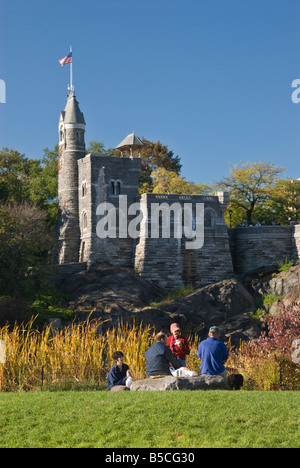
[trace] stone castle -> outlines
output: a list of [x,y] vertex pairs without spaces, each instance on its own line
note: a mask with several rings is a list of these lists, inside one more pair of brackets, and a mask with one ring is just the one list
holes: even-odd
[[[270,226],[255,228],[228,229],[224,219],[224,214],[229,202],[229,195],[225,192],[217,192],[214,196],[149,194],[139,195],[139,179],[142,162],[138,152],[143,145],[140,139],[133,134],[127,136],[117,148],[121,152],[119,157],[102,154],[85,154],[85,120],[75,96],[74,91],[70,91],[65,109],[60,115],[59,128],[58,192],[59,200],[58,237],[58,252],[59,264],[67,268],[88,269],[103,265],[108,265],[132,268],[145,279],[167,290],[175,289],[185,284],[200,287],[255,268],[276,263],[287,258],[297,260],[300,253],[300,226]],[[191,226],[196,222],[196,205],[203,205],[204,244],[198,249],[186,248],[187,239],[183,230],[181,236],[163,235],[164,223],[168,220],[171,235],[175,230],[175,214],[164,219],[163,212],[166,205],[177,208],[182,214],[187,204],[191,207]],[[149,214],[145,219],[141,217],[139,236],[129,236],[126,230],[135,217],[129,212],[123,220],[120,215],[120,199],[126,195],[127,205],[135,207],[136,212]],[[112,236],[99,236],[97,232],[98,223],[105,218],[110,208],[117,216]],[[157,228],[157,236],[150,235],[153,228]],[[99,212],[99,206],[108,208]],[[151,209],[154,205],[157,209],[155,213]]]

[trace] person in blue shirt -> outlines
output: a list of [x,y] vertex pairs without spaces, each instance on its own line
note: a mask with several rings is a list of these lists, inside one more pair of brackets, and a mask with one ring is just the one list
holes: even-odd
[[121,386],[125,387],[126,381],[131,375],[128,365],[123,363],[124,357],[122,351],[117,351],[113,353],[113,358],[115,361],[115,365],[111,368],[107,377],[108,384],[107,387],[109,391],[114,387]]
[[227,372],[224,365],[230,355],[226,346],[223,342],[219,340],[220,335],[220,331],[218,327],[214,326],[209,329],[209,334],[207,339],[202,341],[199,346],[197,351],[197,355],[200,360],[201,358],[201,363],[200,367],[202,375],[221,375],[226,378]]

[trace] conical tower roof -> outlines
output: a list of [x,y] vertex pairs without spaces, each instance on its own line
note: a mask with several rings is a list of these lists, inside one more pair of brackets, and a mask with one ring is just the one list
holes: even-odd
[[68,96],[68,99],[64,113],[64,123],[67,124],[85,124],[85,121],[83,113],[80,110],[78,102],[73,91],[71,91]]

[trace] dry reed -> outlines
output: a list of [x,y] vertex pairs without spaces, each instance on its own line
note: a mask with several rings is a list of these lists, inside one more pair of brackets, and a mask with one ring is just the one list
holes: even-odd
[[72,384],[76,384],[84,386],[93,384],[96,388],[100,383],[105,383],[107,374],[114,363],[112,357],[114,351],[123,350],[125,361],[129,363],[134,379],[146,377],[144,353],[154,341],[155,332],[148,327],[123,325],[121,322],[116,329],[110,329],[103,333],[99,333],[101,322],[88,320],[84,323],[74,324],[68,328],[64,328],[59,331],[52,329],[50,325],[39,331],[34,328],[34,317],[26,324],[16,325],[11,329],[8,325],[0,329],[0,339],[5,340],[6,350],[6,360],[0,380],[0,391],[28,391],[47,386],[47,388],[65,388]]

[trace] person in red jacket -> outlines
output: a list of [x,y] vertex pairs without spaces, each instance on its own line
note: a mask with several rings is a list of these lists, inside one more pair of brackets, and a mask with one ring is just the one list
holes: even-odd
[[186,367],[186,356],[190,354],[189,344],[186,338],[181,333],[181,329],[177,323],[172,323],[170,329],[172,335],[168,337],[167,346],[171,349],[172,353],[176,356],[180,363],[182,367]]

